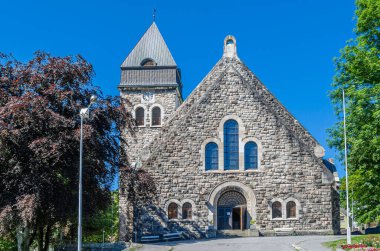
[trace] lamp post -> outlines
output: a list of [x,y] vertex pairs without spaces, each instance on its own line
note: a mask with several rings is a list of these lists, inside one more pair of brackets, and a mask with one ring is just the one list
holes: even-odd
[[[137,203],[135,203],[134,208],[134,221],[133,219],[134,225],[134,229],[133,229],[135,237],[135,242],[137,242],[138,234],[137,230],[138,228],[138,224],[139,214],[138,216],[139,210],[135,207],[137,207]],[[135,163],[132,164],[134,165],[133,172],[133,176],[135,179],[135,175],[137,175],[137,172],[140,167],[141,169],[142,164],[140,160],[140,158],[138,155],[137,160]]]
[[95,101],[96,103],[96,96],[92,95],[90,99],[90,103],[88,107],[86,108],[82,108],[80,111],[80,151],[79,172],[79,196],[78,221],[78,251],[81,251],[82,245],[82,172],[83,166],[82,162],[83,152],[83,123],[84,119],[89,118],[89,110],[91,106]]
[[347,236],[347,244],[351,244],[351,237],[350,218],[349,198],[348,181],[348,171],[347,152],[347,144],[346,127],[346,123],[345,104],[345,93],[343,88],[342,90],[343,108],[344,136],[345,156],[345,161],[346,181],[346,200],[347,220],[347,228],[346,232]]

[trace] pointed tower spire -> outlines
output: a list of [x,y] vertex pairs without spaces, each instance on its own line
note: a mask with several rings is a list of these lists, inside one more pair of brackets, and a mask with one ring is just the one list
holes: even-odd
[[143,60],[150,59],[154,61],[156,66],[177,66],[155,22],[154,21],[144,34],[131,52],[128,56],[123,63],[121,67],[135,67],[142,66]]
[[121,66],[121,80],[119,88],[134,87],[139,86],[152,88],[165,87],[177,88],[181,100],[182,98],[182,86],[180,69],[179,69],[158,28],[155,22],[153,22],[123,62]]

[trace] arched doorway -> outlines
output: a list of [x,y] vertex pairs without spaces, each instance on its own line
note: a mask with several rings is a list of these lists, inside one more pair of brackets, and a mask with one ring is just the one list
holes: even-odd
[[[209,212],[208,221],[218,230],[222,230],[217,226],[220,226],[218,220],[218,207],[219,199],[227,192],[232,192],[234,191],[238,193],[243,196],[246,201],[246,211],[241,215],[245,215],[245,222],[240,225],[247,229],[251,220],[256,220],[256,198],[254,192],[251,187],[247,185],[240,182],[234,181],[228,181],[219,184],[214,187],[210,192],[207,205]],[[231,223],[231,229],[232,227],[232,221]],[[228,196],[224,197],[227,198]]]
[[247,202],[243,194],[237,191],[232,190],[222,193],[217,203],[217,215],[218,229],[221,230],[233,229],[236,230],[242,230],[246,229],[247,206]]

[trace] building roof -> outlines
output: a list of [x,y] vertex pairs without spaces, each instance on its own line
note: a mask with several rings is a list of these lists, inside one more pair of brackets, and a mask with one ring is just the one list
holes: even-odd
[[162,36],[155,22],[152,23],[152,24],[144,34],[136,45],[127,57],[121,66],[122,67],[137,67],[141,66],[141,62],[145,59],[153,59],[158,66],[177,66]]
[[336,166],[332,163],[329,161],[325,159],[323,159],[323,162],[327,168],[331,171],[331,173],[337,172]]
[[170,116],[162,127],[162,129],[149,146],[150,152],[150,159],[154,159],[163,149],[167,143],[167,139],[173,135],[178,128],[187,127],[188,119],[195,116],[201,106],[207,104],[211,96],[215,95],[215,90],[217,90],[222,83],[226,83],[230,79],[238,78],[252,96],[262,104],[268,111],[274,115],[278,123],[287,130],[288,134],[298,141],[302,148],[310,153],[314,160],[323,168],[328,169],[323,163],[322,159],[315,154],[315,148],[320,145],[317,141],[293,116],[269,91],[262,83],[237,56],[236,51],[236,43],[230,43],[227,39],[226,44],[226,50],[233,53],[226,53],[218,62],[209,73],[193,91],[175,112],[174,114]]

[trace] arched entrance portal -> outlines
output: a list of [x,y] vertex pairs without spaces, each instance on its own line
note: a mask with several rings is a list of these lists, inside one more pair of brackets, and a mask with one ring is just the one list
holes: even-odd
[[[248,229],[250,221],[256,219],[256,200],[254,192],[249,186],[237,181],[227,181],[219,184],[213,188],[209,195],[207,204],[209,211],[208,221],[218,230],[227,229]],[[238,219],[240,219],[240,227],[238,224]],[[220,220],[223,223],[219,223]]]
[[246,221],[246,215],[247,203],[245,198],[240,192],[234,191],[225,191],[220,197],[218,201],[217,207],[218,227],[219,230],[232,229],[238,229],[242,230],[246,229],[245,223]]

